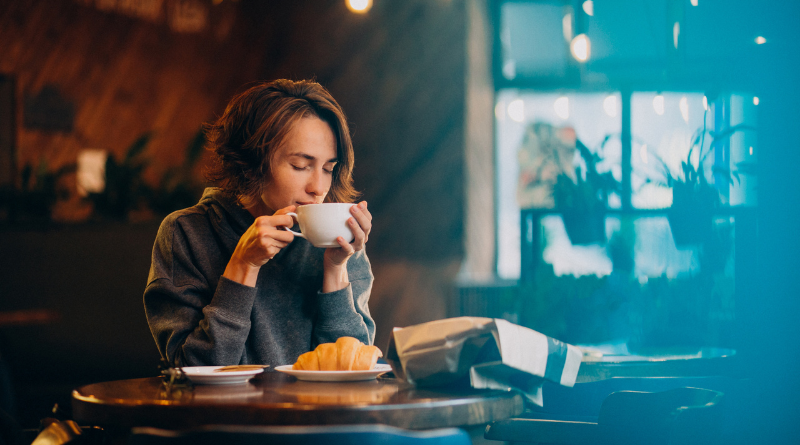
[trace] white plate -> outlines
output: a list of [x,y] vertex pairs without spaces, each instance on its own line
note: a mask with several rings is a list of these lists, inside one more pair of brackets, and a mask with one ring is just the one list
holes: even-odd
[[195,384],[212,384],[216,385],[225,384],[240,384],[245,383],[258,374],[264,372],[263,368],[259,369],[227,372],[215,372],[216,369],[223,368],[223,366],[195,366],[193,367],[185,367],[181,368],[188,378]]
[[372,370],[360,371],[314,371],[296,370],[292,369],[292,365],[275,366],[276,370],[293,376],[300,380],[309,381],[340,382],[370,380],[374,379],[379,375],[388,372],[392,370],[391,366],[387,364],[376,364]]

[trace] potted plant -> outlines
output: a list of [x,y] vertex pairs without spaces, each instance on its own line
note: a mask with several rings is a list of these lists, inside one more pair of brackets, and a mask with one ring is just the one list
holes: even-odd
[[602,173],[598,171],[598,166],[603,160],[600,154],[604,146],[610,140],[611,134],[603,140],[597,153],[593,152],[579,140],[575,141],[576,148],[585,163],[585,170],[580,167],[576,168],[574,178],[562,172],[557,178],[553,191],[556,208],[561,214],[568,235],[573,245],[600,243],[606,241],[605,225],[605,217],[609,194],[620,191],[620,184],[613,176],[612,172],[608,171]]
[[48,223],[53,220],[53,206],[60,200],[65,200],[68,196],[69,192],[62,180],[66,175],[76,173],[77,165],[73,163],[65,165],[55,170],[49,169],[47,162],[43,160],[35,167],[29,163],[24,166],[21,172],[21,189],[13,190],[9,193],[11,205],[10,212],[10,218],[12,222],[35,222]]
[[[737,131],[753,130],[753,128],[744,124],[740,124],[717,133],[702,128],[694,134],[685,160],[681,161],[680,174],[674,174],[665,161],[656,155],[663,177],[657,180],[646,180],[670,188],[673,192],[673,203],[666,213],[676,245],[688,245],[702,243],[710,239],[713,225],[713,215],[723,205],[715,183],[707,180],[704,162],[714,149]],[[732,184],[739,179],[738,172],[715,164],[711,169],[714,178],[724,180],[728,184]],[[706,150],[705,146],[705,138],[708,133],[711,140]],[[696,152],[696,161],[692,160]]]
[[152,133],[148,132],[143,134],[134,141],[128,149],[125,156],[119,161],[110,153],[107,158],[105,168],[105,188],[100,192],[89,193],[87,197],[93,204],[96,217],[102,219],[126,221],[132,211],[146,207],[153,193],[151,188],[144,181],[143,173],[149,164],[149,160],[143,154],[151,139]]

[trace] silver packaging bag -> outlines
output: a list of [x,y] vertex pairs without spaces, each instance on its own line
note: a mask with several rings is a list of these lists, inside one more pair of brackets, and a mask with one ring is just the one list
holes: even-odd
[[518,389],[533,403],[543,406],[541,386],[545,379],[566,386],[573,386],[581,363],[582,353],[577,347],[564,343],[528,328],[516,325],[504,320],[478,317],[458,317],[435,321],[393,330],[386,357],[397,377],[418,386],[434,386],[463,383],[479,389]]

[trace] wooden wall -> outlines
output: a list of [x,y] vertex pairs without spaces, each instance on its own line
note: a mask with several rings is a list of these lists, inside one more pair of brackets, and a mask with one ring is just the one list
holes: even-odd
[[99,9],[91,0],[34,2],[11,0],[0,5],[0,72],[16,78],[18,122],[23,122],[24,102],[51,84],[75,107],[73,132],[42,131],[18,125],[16,154],[18,166],[46,161],[52,170],[74,161],[80,149],[103,148],[119,156],[145,131],[156,132],[147,153],[154,161],[146,175],[154,182],[166,169],[183,161],[184,149],[201,124],[221,113],[228,99],[248,81],[281,77],[318,79],[339,100],[352,123],[356,151],[356,184],[379,218],[372,248],[385,257],[441,259],[461,255],[465,37],[463,4],[452,0],[377,1],[369,13],[361,16],[347,11],[343,0],[313,0],[297,2],[226,1],[211,7],[207,30],[196,33],[175,33],[164,23],[135,18],[112,9]]
[[[167,168],[183,162],[184,149],[200,125],[221,113],[229,98],[252,80],[279,78],[315,78],[329,89],[348,113],[356,151],[355,180],[374,215],[374,230],[368,245],[376,281],[370,306],[378,326],[376,345],[385,349],[392,328],[447,317],[447,304],[462,257],[465,76],[465,6],[458,0],[375,0],[372,11],[362,16],[350,13],[342,0],[270,1],[255,0],[223,1],[217,6],[208,0],[208,27],[201,32],[179,33],[168,27],[168,17],[140,18],[123,9],[137,2],[105,0],[0,1],[0,74],[14,79],[16,90],[16,167],[45,161],[51,169],[74,161],[80,149],[100,147],[120,156],[137,137],[150,130],[156,133],[146,152],[153,161],[146,177],[155,182]],[[2,340],[22,358],[36,356],[30,366],[52,364],[56,357],[84,361],[109,357],[126,357],[116,369],[103,367],[107,379],[151,371],[153,356],[141,344],[151,343],[142,312],[137,314],[146,275],[148,245],[140,246],[155,228],[151,221],[125,236],[125,225],[102,228],[53,226],[24,235],[26,227],[5,228],[1,239],[13,240],[14,251],[0,248],[6,283],[0,289],[0,310],[35,309],[42,306],[68,309],[55,327],[5,330]],[[73,131],[47,131],[23,126],[25,102],[51,84],[74,106]],[[36,257],[47,256],[50,248],[60,260],[46,262],[50,270],[35,284],[36,298],[26,297]],[[60,352],[28,350],[39,334],[43,343],[62,348]],[[92,244],[119,238],[116,248],[129,254],[112,253]],[[127,307],[125,316],[141,318],[118,323],[114,307]],[[126,326],[126,332],[103,331],[103,326]],[[80,255],[73,255],[76,239],[84,240]],[[114,355],[110,343],[128,354]],[[87,314],[102,323],[85,324]],[[70,350],[69,338],[82,344]]]
[[[11,0],[0,5],[0,72],[16,77],[18,112],[17,155],[19,164],[46,162],[53,168],[75,161],[79,150],[87,148],[102,148],[120,156],[136,138],[145,132],[154,131],[155,135],[148,152],[155,162],[148,173],[156,179],[165,169],[182,161],[183,150],[202,122],[215,117],[238,86],[258,76],[259,49],[246,29],[230,26],[229,22],[237,18],[239,11],[231,2],[220,4],[207,30],[199,33],[184,34],[173,32],[164,23],[150,22],[111,10],[101,10],[90,4],[68,0],[38,1],[34,2]],[[48,85],[54,85],[75,108],[74,130],[70,132],[41,131],[23,126],[24,102]]]

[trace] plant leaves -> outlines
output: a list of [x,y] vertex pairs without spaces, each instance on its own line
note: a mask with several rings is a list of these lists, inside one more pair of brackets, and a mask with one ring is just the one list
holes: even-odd
[[134,141],[128,149],[124,162],[124,163],[128,163],[133,161],[138,155],[142,153],[149,143],[153,133],[151,132],[146,132]]

